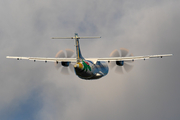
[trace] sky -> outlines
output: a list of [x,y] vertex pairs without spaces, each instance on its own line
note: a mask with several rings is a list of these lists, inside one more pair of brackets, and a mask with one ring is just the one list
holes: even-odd
[[[180,37],[180,1],[176,0],[135,0],[110,0],[112,1],[96,0],[87,1],[81,0],[25,0],[0,0],[0,13],[1,17],[0,22],[0,82],[0,119],[5,120],[52,120],[56,119],[65,120],[73,119],[84,120],[120,120],[118,119],[127,120],[179,120],[180,102],[180,78],[180,63],[179,65]],[[75,49],[73,40],[51,40],[52,37],[72,37],[76,32],[81,36],[101,36],[101,39],[93,40],[80,40],[81,50],[84,57],[108,57],[114,49],[125,48],[135,55],[172,54],[174,56],[161,59],[152,59],[143,61],[135,61],[133,64],[133,69],[128,73],[121,75],[115,73],[113,69],[109,71],[108,75],[98,80],[92,81],[88,81],[80,79],[73,73],[67,76],[62,74],[55,68],[54,63],[34,62],[25,60],[19,61],[11,59],[6,59],[6,56],[13,56],[54,57],[58,51],[68,48]]]

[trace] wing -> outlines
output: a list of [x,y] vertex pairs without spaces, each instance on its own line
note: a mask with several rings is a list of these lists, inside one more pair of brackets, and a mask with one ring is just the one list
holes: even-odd
[[94,62],[95,63],[98,61],[126,61],[124,62],[129,61],[140,60],[144,60],[152,58],[160,58],[165,57],[172,56],[172,54],[163,54],[159,55],[152,55],[138,56],[123,57],[116,57],[102,58],[86,58],[86,60],[90,60]]
[[6,56],[6,58],[16,59],[19,60],[24,60],[22,59],[28,60],[39,61],[52,62],[75,62],[78,60],[75,58],[52,58],[38,57],[25,57],[11,56]]
[[[145,60],[151,58],[160,58],[165,57],[172,56],[172,54],[162,54],[160,55],[152,55],[138,56],[122,57],[117,57],[101,58],[84,58],[87,60],[93,61],[95,63],[98,61],[126,61],[124,62],[128,61],[141,60]],[[22,59],[29,60],[38,61],[53,62],[77,62],[77,59],[75,58],[53,58],[37,57],[26,57],[10,56],[6,56],[6,58],[16,59],[19,60],[24,60]]]

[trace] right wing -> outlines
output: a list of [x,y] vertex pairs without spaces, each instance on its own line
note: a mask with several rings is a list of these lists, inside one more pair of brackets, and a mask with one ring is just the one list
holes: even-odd
[[162,54],[160,55],[151,55],[137,56],[123,57],[115,57],[101,58],[86,58],[86,60],[90,60],[94,62],[95,63],[98,61],[125,61],[125,62],[137,60],[144,60],[152,58],[160,58],[165,57],[172,56],[172,54]]

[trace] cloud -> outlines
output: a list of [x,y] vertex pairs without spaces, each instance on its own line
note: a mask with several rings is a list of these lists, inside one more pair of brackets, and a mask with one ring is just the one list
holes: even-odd
[[[104,1],[100,0],[84,1],[80,0],[76,1],[68,0],[56,1],[58,0],[34,1],[26,1],[22,0],[12,1],[7,0],[0,2],[0,11],[1,15],[0,30],[0,43],[1,51],[0,56],[1,60],[0,69],[1,74],[0,79],[0,119],[41,119],[45,120],[54,119],[88,119],[148,119],[170,119],[179,120],[179,102],[180,98],[179,93],[179,64],[178,60],[179,42],[179,13],[180,3],[177,1],[144,1],[140,0],[136,1]],[[95,36],[99,35],[103,37],[98,40],[80,41],[82,53],[85,57],[107,57],[114,50],[122,47],[128,49],[135,55],[174,53],[174,57],[142,61],[135,61],[133,70],[129,73],[122,75],[115,74],[113,70],[105,77],[96,81],[85,81],[80,79],[74,74],[67,76],[60,74],[60,70],[57,71],[53,63],[49,63],[26,61],[17,61],[4,58],[8,55],[54,57],[59,50],[64,50],[68,48],[74,49],[74,41],[51,40],[51,37],[60,37],[73,36],[74,32],[78,32],[80,36]]]

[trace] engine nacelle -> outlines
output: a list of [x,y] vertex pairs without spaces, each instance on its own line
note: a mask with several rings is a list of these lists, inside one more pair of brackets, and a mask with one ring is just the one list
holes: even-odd
[[61,65],[65,67],[68,67],[70,63],[71,62],[61,62]]
[[116,65],[121,66],[125,65],[124,64],[124,61],[116,61]]

